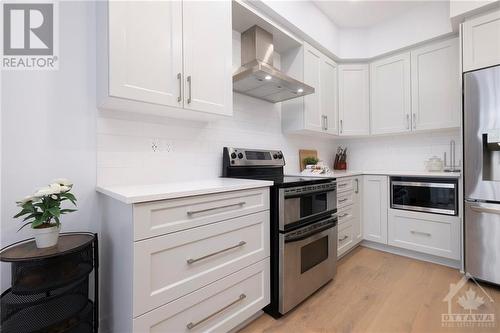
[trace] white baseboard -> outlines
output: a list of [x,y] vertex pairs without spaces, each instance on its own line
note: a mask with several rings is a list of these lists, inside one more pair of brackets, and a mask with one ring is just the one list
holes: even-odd
[[382,244],[366,240],[363,240],[360,245],[369,248],[386,252],[415,259],[429,262],[446,266],[457,269],[461,269],[461,262],[458,260],[449,259],[436,256],[413,251],[384,244]]

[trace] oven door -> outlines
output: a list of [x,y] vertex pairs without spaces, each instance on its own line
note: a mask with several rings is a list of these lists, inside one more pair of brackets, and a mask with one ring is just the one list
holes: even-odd
[[331,188],[327,189],[318,187],[318,190],[307,191],[296,193],[296,188],[284,189],[280,190],[281,192],[280,212],[284,212],[280,216],[280,230],[285,231],[294,227],[297,227],[305,223],[326,217],[336,212],[336,188],[334,184]]
[[337,252],[337,217],[333,216],[325,220],[320,221],[289,233],[280,234],[280,238],[279,303],[279,313],[284,314],[293,308],[333,278],[336,272]]
[[391,180],[391,208],[425,212],[449,215],[458,215],[458,185],[456,180],[448,181],[444,182],[443,180],[433,181]]

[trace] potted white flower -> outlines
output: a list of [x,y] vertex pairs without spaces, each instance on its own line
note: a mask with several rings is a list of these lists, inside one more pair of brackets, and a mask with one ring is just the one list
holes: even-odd
[[23,221],[25,224],[20,227],[18,231],[30,224],[34,232],[36,244],[38,248],[45,248],[57,245],[60,229],[60,219],[61,215],[75,211],[77,209],[61,209],[62,202],[69,201],[76,206],[76,198],[71,192],[73,185],[68,179],[56,179],[47,187],[40,189],[33,194],[16,203],[23,209],[13,217],[17,218],[24,216]]

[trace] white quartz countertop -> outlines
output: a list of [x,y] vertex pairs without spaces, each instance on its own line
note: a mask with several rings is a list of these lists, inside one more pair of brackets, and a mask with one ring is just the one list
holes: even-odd
[[125,186],[97,186],[96,190],[115,199],[128,204],[170,199],[200,195],[217,193],[255,188],[272,186],[274,182],[270,181],[252,180],[228,178],[213,178],[215,179],[198,180],[194,181],[164,183],[160,184]]
[[388,171],[356,171],[352,170],[344,171],[336,171],[338,170],[327,173],[319,174],[314,174],[308,171],[304,171],[300,173],[294,174],[287,174],[293,176],[304,176],[326,178],[338,178],[354,176],[361,175],[376,175],[399,176],[429,177],[448,178],[460,178],[461,174],[460,172],[438,172],[416,171],[396,171],[392,170]]

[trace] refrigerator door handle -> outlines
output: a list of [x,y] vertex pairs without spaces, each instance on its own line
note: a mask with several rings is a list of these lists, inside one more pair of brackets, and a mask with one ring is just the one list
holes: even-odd
[[500,215],[500,205],[479,203],[474,203],[476,204],[470,204],[471,211],[472,210],[476,212],[483,213],[497,214]]

